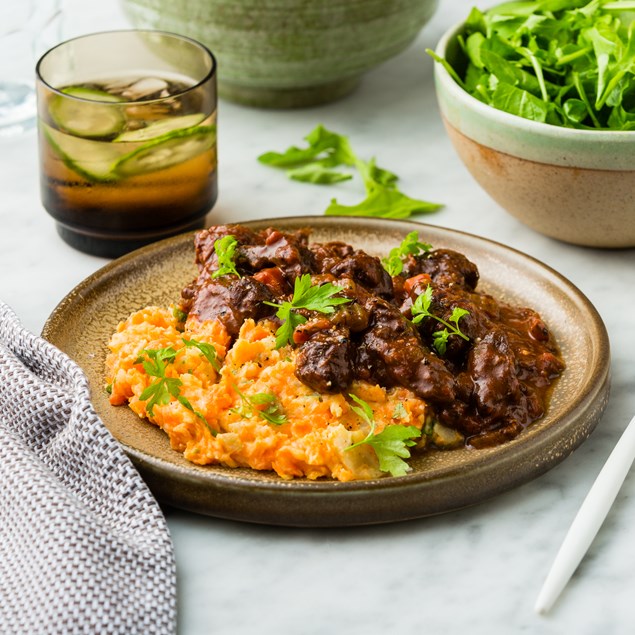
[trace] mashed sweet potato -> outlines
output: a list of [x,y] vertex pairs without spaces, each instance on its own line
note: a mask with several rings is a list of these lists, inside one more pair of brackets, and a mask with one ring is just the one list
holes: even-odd
[[[234,343],[219,320],[200,321],[192,314],[183,325],[168,308],[148,307],[133,314],[118,326],[110,341],[106,364],[110,401],[114,405],[128,404],[139,417],[146,418],[166,432],[174,449],[197,465],[219,464],[230,467],[244,466],[259,470],[273,470],[283,478],[306,477],[310,479],[329,477],[344,481],[382,476],[376,452],[368,443],[349,448],[369,433],[369,423],[356,412],[352,394],[363,400],[372,408],[376,435],[390,425],[413,426],[421,431],[428,414],[425,402],[403,387],[386,388],[359,380],[353,382],[348,393],[320,394],[301,382],[294,374],[296,350],[291,345],[276,349],[275,336],[276,325],[270,321],[245,320]],[[151,409],[141,395],[161,378],[149,374],[142,361],[149,359],[145,351],[172,349],[174,354],[165,365],[165,379],[177,379],[178,395],[168,393],[164,403],[155,403]],[[217,359],[214,365],[193,342],[213,345]],[[417,444],[424,445],[426,436],[422,435]]]

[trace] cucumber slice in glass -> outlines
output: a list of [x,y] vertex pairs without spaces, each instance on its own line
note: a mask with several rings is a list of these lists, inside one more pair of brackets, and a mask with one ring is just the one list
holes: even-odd
[[216,139],[216,129],[215,125],[179,129],[152,140],[126,155],[122,157],[114,167],[115,173],[121,177],[143,174],[164,169],[190,159],[208,150],[214,146]]
[[77,136],[88,138],[95,138],[111,136],[122,131],[125,123],[125,118],[120,108],[113,105],[124,100],[107,92],[76,86],[71,86],[62,90],[63,95],[56,95],[50,100],[49,107],[50,116],[59,128]]
[[89,181],[98,182],[111,181],[118,178],[113,170],[122,155],[121,147],[113,144],[75,137],[55,129],[41,122],[44,135],[53,150],[71,170]]
[[151,123],[145,127],[137,130],[128,131],[124,132],[114,139],[115,142],[141,142],[156,138],[177,130],[196,126],[202,122],[205,118],[205,113],[196,113],[194,114],[177,116],[156,121]]
[[62,93],[83,99],[100,102],[119,103],[126,101],[121,97],[102,90],[84,87],[82,86],[69,86],[61,90]]

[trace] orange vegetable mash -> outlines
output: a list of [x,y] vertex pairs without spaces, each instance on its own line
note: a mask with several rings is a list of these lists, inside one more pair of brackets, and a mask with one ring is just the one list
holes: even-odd
[[[274,323],[266,320],[256,323],[251,318],[245,321],[234,343],[219,320],[200,321],[192,314],[183,325],[168,308],[148,307],[133,314],[118,326],[109,343],[110,352],[107,357],[107,381],[111,389],[110,402],[114,405],[127,404],[139,416],[159,426],[168,435],[172,447],[190,461],[199,465],[218,464],[230,467],[248,467],[258,470],[273,470],[283,478],[306,477],[310,479],[329,477],[343,481],[381,477],[377,455],[369,444],[350,446],[364,439],[369,432],[370,424],[354,411],[355,401],[347,394],[319,394],[302,382],[294,374],[296,350],[289,345],[276,349]],[[376,435],[389,425],[414,426],[421,431],[428,415],[425,402],[403,387],[386,388],[356,379],[348,392],[362,399],[373,409]],[[157,379],[147,373],[140,359],[145,351],[169,348],[175,352],[173,360],[166,365],[165,376],[179,379],[179,399],[172,396],[167,403],[155,403],[148,413],[148,400],[140,396]],[[214,345],[219,371],[196,346],[185,346],[190,341]],[[283,422],[273,423],[260,415],[274,402],[278,412],[284,413]],[[260,402],[253,396],[268,395],[268,401]],[[424,445],[426,436],[422,435],[416,444]]]

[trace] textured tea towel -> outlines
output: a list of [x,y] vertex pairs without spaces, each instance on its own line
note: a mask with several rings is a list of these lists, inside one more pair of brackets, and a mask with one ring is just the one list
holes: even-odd
[[22,328],[13,312],[0,301],[0,635],[101,634],[150,635],[176,632],[175,566],[171,539],[161,510],[127,457],[96,415],[90,403],[88,382],[80,368],[58,349]]

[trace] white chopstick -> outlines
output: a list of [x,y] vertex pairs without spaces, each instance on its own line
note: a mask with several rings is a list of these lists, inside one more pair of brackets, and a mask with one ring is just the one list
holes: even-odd
[[546,613],[552,607],[587,551],[610,509],[627,475],[635,457],[635,417],[633,417],[603,467],[581,506],[563,542],[538,596],[534,610],[539,613]]

